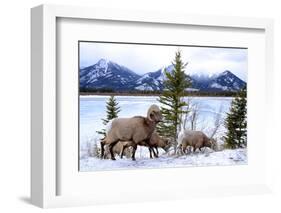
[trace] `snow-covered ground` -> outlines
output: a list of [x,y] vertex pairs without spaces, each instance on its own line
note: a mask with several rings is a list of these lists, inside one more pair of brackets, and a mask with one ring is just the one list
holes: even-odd
[[[99,145],[100,135],[95,132],[105,128],[101,119],[106,117],[106,102],[110,96],[80,96],[80,170],[83,171],[109,170],[113,169],[148,168],[171,167],[194,166],[221,165],[230,165],[240,163],[246,163],[247,157],[246,150],[228,150],[207,154],[199,154],[184,156],[177,158],[163,155],[162,150],[160,159],[149,159],[148,151],[146,147],[138,147],[136,155],[137,161],[133,162],[129,159],[120,159],[116,161],[102,160],[93,157],[93,147],[97,144]],[[198,112],[198,116],[196,125],[196,129],[202,131],[208,135],[210,135],[215,124],[216,115],[220,113],[223,120],[229,109],[232,98],[222,97],[192,97],[189,101],[192,105],[197,107]],[[119,117],[131,117],[137,115],[147,116],[146,115],[147,110],[151,104],[159,104],[156,96],[115,96],[121,108],[121,112],[119,113]],[[221,138],[225,131],[224,127],[222,125],[215,136],[219,144],[223,143]],[[189,129],[189,122],[187,118],[186,128]]]
[[109,159],[101,159],[93,157],[85,158],[80,160],[80,171],[92,171],[129,169],[135,169],[140,168],[144,169],[151,168],[172,168],[181,167],[204,166],[217,166],[240,165],[247,164],[247,149],[237,149],[235,150],[226,150],[215,152],[210,152],[200,153],[198,152],[177,157],[173,156],[162,155],[158,158],[150,159],[149,157],[141,158],[137,158],[136,161],[131,161],[133,160],[127,158],[121,159],[118,156],[116,162]]

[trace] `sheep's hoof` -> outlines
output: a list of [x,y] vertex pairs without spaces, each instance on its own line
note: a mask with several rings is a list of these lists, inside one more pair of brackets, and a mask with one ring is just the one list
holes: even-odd
[[131,159],[134,161],[136,161],[136,159],[134,158]]
[[111,160],[117,160],[115,158],[111,158]]

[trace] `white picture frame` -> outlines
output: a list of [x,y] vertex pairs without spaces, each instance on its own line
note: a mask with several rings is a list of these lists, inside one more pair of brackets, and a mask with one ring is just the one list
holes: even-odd
[[[60,170],[57,160],[59,159],[57,141],[58,134],[57,129],[57,89],[60,83],[57,79],[57,57],[56,59],[57,43],[56,39],[57,33],[57,22],[58,18],[70,19],[81,19],[107,21],[132,22],[139,23],[150,23],[171,26],[191,26],[233,29],[251,29],[263,31],[265,45],[263,75],[265,76],[264,83],[265,87],[260,88],[268,108],[272,109],[273,101],[270,92],[273,88],[272,82],[273,77],[273,21],[269,19],[246,18],[236,17],[223,17],[196,15],[165,13],[157,13],[141,11],[128,11],[108,9],[66,6],[42,5],[31,9],[31,56],[32,60],[31,65],[31,99],[32,97],[31,107],[31,200],[33,204],[44,208],[65,206],[88,205],[104,203],[129,202],[136,202],[148,200],[162,200],[204,196],[225,195],[237,195],[270,192],[271,185],[270,142],[272,139],[270,133],[272,122],[273,111],[268,109],[269,113],[263,117],[263,122],[267,123],[264,137],[266,141],[264,145],[266,151],[264,155],[259,155],[264,161],[264,165],[260,168],[259,172],[264,173],[264,177],[250,185],[249,182],[234,184],[223,184],[186,187],[172,189],[167,189],[164,191],[156,187],[150,196],[139,190],[131,187],[125,192],[131,196],[117,196],[114,194],[105,196],[96,194],[90,195],[86,193],[77,195],[58,195],[58,184],[62,184],[58,181]],[[143,174],[139,171],[134,171],[133,175],[137,175],[144,178],[152,177],[157,178],[164,174],[161,170],[151,171],[148,173]],[[121,173],[128,175],[132,175],[130,171],[115,171],[114,175],[122,177]],[[212,167],[203,169],[210,172],[217,170]],[[169,190],[175,196],[170,196],[165,194]],[[89,180],[90,174],[85,173],[84,177]],[[184,171],[184,169],[177,169],[179,173]],[[246,171],[247,167],[241,169]]]

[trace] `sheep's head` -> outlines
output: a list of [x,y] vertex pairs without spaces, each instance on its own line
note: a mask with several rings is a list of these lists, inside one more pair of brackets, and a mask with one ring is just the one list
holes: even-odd
[[170,147],[170,143],[169,139],[161,137],[158,136],[158,142],[157,146],[162,148],[163,150],[167,152],[167,151]]
[[149,109],[148,108],[147,117],[150,121],[153,121],[157,123],[161,121],[162,121],[162,115],[160,109],[157,105],[151,105]]
[[206,145],[208,147],[214,150],[215,151],[217,151],[217,143],[215,139],[211,138],[212,139],[209,139]]
[[167,151],[168,153],[170,146],[171,148],[171,141],[169,139],[165,138],[162,139],[163,145],[163,147],[162,147],[166,153]]

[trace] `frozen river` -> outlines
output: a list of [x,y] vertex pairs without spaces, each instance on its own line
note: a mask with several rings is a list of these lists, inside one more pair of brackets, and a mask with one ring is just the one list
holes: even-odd
[[[82,143],[89,138],[94,138],[100,136],[95,132],[104,128],[101,119],[106,117],[106,102],[110,96],[80,96],[80,142]],[[214,118],[216,113],[221,112],[223,117],[227,111],[228,112],[232,98],[226,97],[192,97],[189,101],[194,105],[196,105],[199,113],[197,128],[206,130],[213,125]],[[119,117],[131,117],[137,115],[147,116],[146,115],[147,110],[151,104],[155,104],[159,105],[159,102],[157,100],[158,96],[115,96],[118,102],[122,112],[119,113]],[[187,101],[187,97],[185,100]]]

